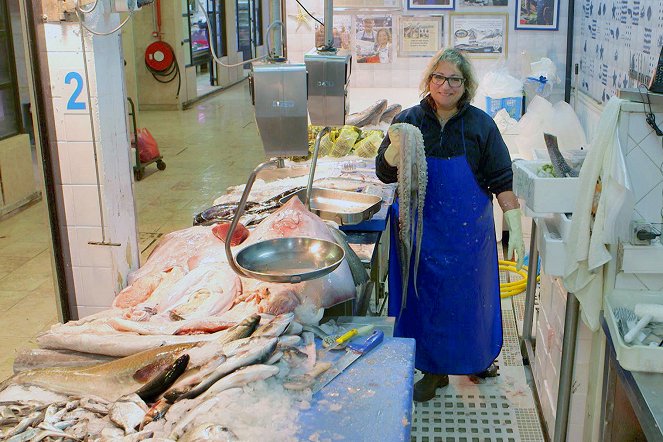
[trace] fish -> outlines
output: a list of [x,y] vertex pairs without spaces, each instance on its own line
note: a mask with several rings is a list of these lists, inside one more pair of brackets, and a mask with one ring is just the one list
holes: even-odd
[[218,331],[225,330],[237,324],[235,323],[226,321],[214,316],[196,318],[173,322],[138,322],[121,318],[111,318],[106,321],[117,331],[136,333],[140,335],[177,335],[196,334],[213,333]]
[[162,271],[148,275],[135,281],[122,290],[113,300],[112,307],[117,308],[125,308],[134,306],[145,301],[149,298],[161,287],[165,290],[184,277],[186,271],[180,266],[173,266]]
[[263,326],[258,327],[255,331],[252,336],[260,336],[277,337],[284,333],[294,319],[295,314],[291,312],[287,313],[284,313],[276,316],[268,323]]
[[394,118],[397,114],[401,112],[402,108],[401,104],[391,104],[390,106],[389,104],[380,117],[380,122],[385,122],[391,124]]
[[290,347],[282,350],[283,354],[283,359],[291,368],[298,367],[305,363],[308,359],[308,354],[299,350],[295,347]]
[[185,433],[179,440],[183,442],[195,442],[211,440],[221,442],[234,442],[239,440],[235,434],[228,428],[219,424],[209,423],[199,425],[199,426]]
[[73,366],[78,367],[95,365],[116,359],[108,356],[76,352],[65,350],[53,350],[34,348],[18,349],[13,365],[13,369],[14,373],[33,369],[53,367],[69,367]]
[[21,420],[18,424],[2,436],[8,438],[19,435],[24,432],[30,427],[35,426],[42,421],[45,415],[45,411],[34,411],[29,415]]
[[380,118],[387,108],[387,100],[382,98],[367,108],[360,112],[347,115],[345,119],[345,124],[348,125],[359,127],[370,125],[375,125],[379,124]]
[[212,385],[201,397],[201,399],[207,399],[228,389],[246,385],[253,382],[267,379],[278,374],[279,370],[276,366],[261,364],[255,364],[243,367],[224,377]]
[[[423,234],[423,214],[427,182],[427,163],[422,134],[418,128],[406,123],[398,123],[390,126],[388,131],[391,143],[399,146],[398,183],[399,205],[399,240],[397,245],[399,252],[401,265],[402,287],[401,312],[406,308],[408,285],[412,254],[414,254],[414,288],[417,295],[417,277],[421,245]],[[416,220],[416,226],[412,225]]]
[[125,431],[125,434],[134,433],[143,420],[148,410],[148,408],[140,397],[136,394],[132,394],[120,398],[116,401],[113,404],[109,410],[109,419]]
[[289,390],[300,391],[311,387],[318,376],[331,368],[333,364],[330,362],[318,362],[307,374],[290,376],[286,378],[283,384],[284,388]]
[[164,398],[160,398],[160,399],[156,401],[144,416],[139,426],[139,430],[143,430],[145,426],[152,422],[158,421],[164,417],[173,403]]
[[189,359],[189,354],[184,354],[176,360],[159,375],[152,379],[135,392],[143,400],[150,402],[157,398],[160,394],[168,389],[186,369]]
[[203,401],[193,400],[180,402],[174,405],[169,412],[167,417],[168,421],[176,422],[169,434],[169,439],[178,440],[184,434],[191,429],[196,417],[206,414],[213,409],[217,412],[242,394],[242,389],[237,387],[227,389],[211,398]]
[[558,146],[557,137],[548,133],[544,133],[544,139],[556,177],[579,177],[579,171],[572,168],[565,160],[560,151]]
[[167,346],[150,350],[95,366],[87,367],[71,367],[30,370],[19,373],[0,384],[0,390],[11,384],[19,384],[36,385],[53,391],[74,395],[88,396],[93,395],[109,401],[113,401],[142,387],[147,379],[157,375],[163,367],[161,363],[165,361],[171,361],[193,346],[193,343]]
[[[194,398],[206,391],[215,383],[220,379],[238,369],[243,367],[261,363],[267,360],[274,351],[278,342],[278,338],[269,338],[265,340],[255,341],[248,349],[228,358],[224,363],[219,366],[194,387],[177,397],[177,400]],[[168,397],[168,392],[163,396]],[[172,401],[172,394],[170,398]]]

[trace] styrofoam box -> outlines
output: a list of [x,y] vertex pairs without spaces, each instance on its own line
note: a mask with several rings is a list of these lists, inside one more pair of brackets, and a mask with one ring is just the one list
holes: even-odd
[[617,359],[622,367],[627,370],[649,372],[663,373],[663,347],[652,347],[640,345],[627,345],[618,330],[617,326],[617,322],[612,309],[619,307],[626,307],[634,310],[636,303],[663,304],[663,292],[659,291],[629,290],[616,289],[607,295],[605,301],[604,314],[616,352]]
[[535,213],[572,213],[579,190],[579,178],[551,178],[539,177],[536,173],[538,168],[549,162],[519,160],[512,163],[514,175],[513,180],[513,192],[520,198],[524,199],[527,207]]
[[537,224],[537,237],[539,253],[541,257],[543,269],[546,274],[553,276],[564,276],[566,253],[566,246],[563,241],[561,236],[550,218],[541,218],[537,217],[535,220]]

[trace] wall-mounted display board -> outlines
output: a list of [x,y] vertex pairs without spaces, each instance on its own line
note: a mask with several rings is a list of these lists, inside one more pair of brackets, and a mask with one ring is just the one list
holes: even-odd
[[507,51],[508,13],[452,13],[450,16],[450,46],[457,49],[467,52],[471,57],[478,58],[493,58],[502,56],[506,57]]
[[520,30],[558,30],[559,26],[559,20],[560,0],[515,0],[515,11],[516,15],[515,24],[515,29]]
[[393,46],[392,42],[393,28],[392,26],[393,18],[391,14],[384,14],[380,15],[355,15],[355,38],[354,43],[355,51],[355,59],[357,63],[380,63],[384,64],[392,62],[393,54]]
[[433,9],[444,10],[451,10],[455,9],[455,0],[407,0],[407,8],[413,10],[429,10]]
[[399,20],[398,37],[398,56],[401,57],[426,57],[434,55],[440,48],[446,45],[446,41],[444,31],[444,21],[442,16],[401,16]]
[[333,7],[337,10],[356,10],[379,9],[401,9],[401,0],[334,0]]

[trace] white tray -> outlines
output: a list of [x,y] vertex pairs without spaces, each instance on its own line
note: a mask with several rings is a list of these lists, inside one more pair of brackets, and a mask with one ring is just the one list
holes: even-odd
[[652,372],[663,373],[663,347],[652,347],[640,345],[627,345],[619,332],[617,325],[617,321],[612,310],[618,307],[626,307],[634,310],[635,304],[640,303],[663,304],[663,292],[657,291],[648,291],[615,289],[614,291],[606,296],[604,306],[604,314],[612,339],[615,348],[617,359],[623,368],[632,371]]
[[549,213],[572,213],[579,190],[579,178],[547,178],[537,176],[536,172],[539,167],[550,162],[542,161],[531,161],[522,160],[513,162],[513,190],[517,197],[524,199],[527,207],[533,212],[542,214]]

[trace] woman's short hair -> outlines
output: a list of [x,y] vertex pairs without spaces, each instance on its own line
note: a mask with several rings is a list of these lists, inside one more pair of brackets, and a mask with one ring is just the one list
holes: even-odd
[[420,95],[425,98],[430,92],[430,83],[431,75],[435,70],[440,62],[446,61],[452,63],[459,69],[465,80],[464,85],[465,91],[459,102],[459,107],[466,103],[470,103],[474,97],[478,85],[474,74],[472,66],[468,59],[458,50],[451,48],[441,50],[431,58],[424,72],[420,87]]

